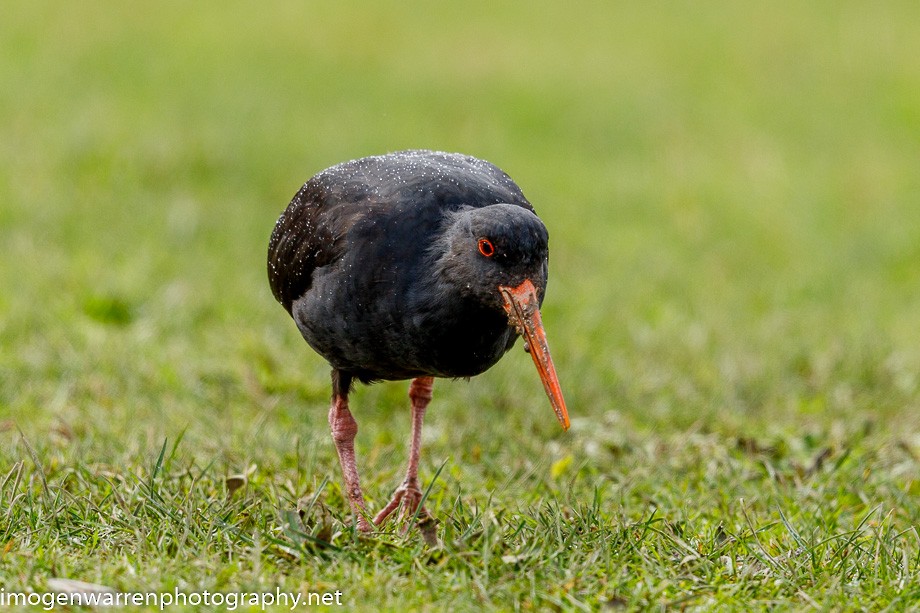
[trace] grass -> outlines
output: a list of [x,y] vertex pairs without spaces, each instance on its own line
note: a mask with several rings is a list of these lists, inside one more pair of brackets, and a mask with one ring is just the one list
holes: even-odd
[[[405,2],[247,5],[14,2],[0,22],[0,497],[0,588],[43,591],[59,577],[98,583],[123,591],[334,591],[354,610],[735,609],[908,610],[920,600],[920,246],[920,11],[914,2],[867,5],[848,1],[768,4],[502,5],[479,3],[440,7]],[[340,160],[410,147],[464,151],[494,161],[516,178],[551,230],[552,259],[544,317],[573,420],[569,433],[560,432],[528,358],[518,350],[473,382],[438,381],[425,430],[422,471],[442,545],[432,548],[392,526],[371,539],[351,531],[327,428],[328,368],[305,344],[269,292],[263,266],[269,232],[289,198],[309,175]],[[359,463],[371,509],[378,509],[401,479],[409,427],[405,384],[385,383],[355,392]]]

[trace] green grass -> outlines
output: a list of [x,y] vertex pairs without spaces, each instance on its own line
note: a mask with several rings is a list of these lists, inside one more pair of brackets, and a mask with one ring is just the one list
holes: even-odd
[[[0,588],[43,591],[54,578],[79,579],[127,591],[340,591],[356,610],[736,609],[907,610],[920,602],[920,25],[916,2],[644,3],[503,5],[492,3],[260,3],[54,3],[13,1],[0,27]],[[516,351],[472,382],[438,381],[425,430],[422,470],[442,544],[432,549],[392,525],[372,539],[352,532],[327,425],[328,367],[308,348],[269,292],[263,262],[273,222],[302,182],[315,172],[342,160],[410,147],[464,151],[497,162],[520,183],[551,231],[551,272],[544,316],[574,426],[562,434],[525,353]],[[370,507],[378,509],[401,479],[410,424],[404,383],[360,387],[353,397],[360,467]],[[227,477],[242,474],[246,485],[228,496]]]

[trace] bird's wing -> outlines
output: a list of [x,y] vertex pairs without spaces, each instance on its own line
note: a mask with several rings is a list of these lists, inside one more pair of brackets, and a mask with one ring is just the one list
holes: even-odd
[[270,285],[275,298],[290,312],[293,302],[309,290],[315,270],[333,262],[341,256],[343,238],[366,206],[366,195],[352,192],[349,197],[330,189],[319,177],[314,177],[300,189],[277,222],[270,240],[268,254],[268,273]]

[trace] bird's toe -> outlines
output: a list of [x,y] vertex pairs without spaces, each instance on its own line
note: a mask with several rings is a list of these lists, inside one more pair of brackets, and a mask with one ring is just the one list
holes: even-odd
[[[400,511],[400,522],[407,522],[417,515],[420,522],[431,517],[424,507],[420,506],[423,496],[417,482],[404,481],[395,491],[390,501],[377,515],[374,519],[374,524],[381,525],[398,507]],[[409,524],[405,524],[403,532],[407,529]]]

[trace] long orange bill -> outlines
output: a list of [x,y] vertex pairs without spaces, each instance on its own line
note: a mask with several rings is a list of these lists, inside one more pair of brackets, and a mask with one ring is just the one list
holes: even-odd
[[539,310],[539,301],[536,290],[529,278],[516,287],[498,286],[504,300],[504,308],[508,314],[509,322],[524,337],[527,348],[533,360],[553,409],[564,430],[569,429],[570,423],[564,399],[551,357]]

